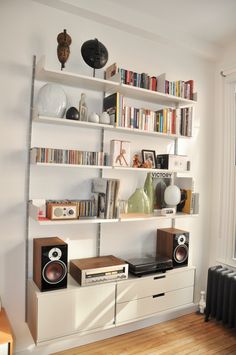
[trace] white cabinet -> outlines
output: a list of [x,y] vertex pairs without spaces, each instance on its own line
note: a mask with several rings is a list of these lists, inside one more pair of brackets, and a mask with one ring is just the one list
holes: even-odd
[[193,297],[194,273],[194,268],[184,268],[170,271],[165,274],[157,274],[153,276],[144,277],[139,279],[129,280],[117,284],[117,294],[116,317],[116,324],[125,323],[149,316],[155,315],[156,313],[180,306],[193,303]]
[[80,287],[71,280],[67,289],[59,290],[52,292],[41,292],[37,289],[32,280],[29,280],[28,287],[28,310],[29,318],[28,323],[33,337],[36,343],[72,334],[81,331],[101,329],[114,326],[115,304],[115,285],[114,283],[84,287]]

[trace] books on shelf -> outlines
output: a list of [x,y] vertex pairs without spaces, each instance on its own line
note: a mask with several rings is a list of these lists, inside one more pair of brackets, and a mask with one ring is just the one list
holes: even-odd
[[118,197],[120,182],[120,180],[116,179],[101,178],[97,178],[92,180],[92,187],[91,191],[94,198],[96,202],[95,202],[97,213],[97,217],[107,219],[117,218],[118,201]]
[[135,129],[138,129],[150,132],[157,132],[167,134],[175,134],[190,137],[192,136],[193,107],[177,108],[178,109],[170,108],[165,108],[155,111],[144,108],[138,108],[131,106],[124,105],[124,97],[119,93],[115,93],[104,98],[103,109],[107,111],[114,126],[119,127]]
[[108,165],[108,155],[103,152],[93,152],[87,151],[71,150],[63,149],[45,148],[36,147],[31,149],[31,163],[45,163],[64,164],[87,165],[95,165],[104,166]]
[[151,76],[146,73],[140,73],[134,72],[130,70],[119,68],[116,62],[107,68],[105,74],[106,80],[112,80],[118,76],[118,80],[123,84],[137,87],[159,92],[191,100],[195,100],[196,96],[194,92],[194,80],[189,80],[185,81],[181,80],[174,81],[170,81],[166,79],[166,74],[164,73],[158,76]]

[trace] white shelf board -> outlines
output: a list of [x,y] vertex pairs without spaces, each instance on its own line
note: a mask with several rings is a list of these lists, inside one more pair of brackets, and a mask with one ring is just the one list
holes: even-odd
[[174,219],[177,218],[187,218],[197,216],[192,214],[179,213],[169,216],[153,215],[135,214],[131,214],[121,215],[119,218],[113,219],[88,218],[88,219],[84,218],[72,220],[56,220],[42,219],[38,219],[39,207],[34,204],[34,200],[29,201],[29,213],[30,217],[36,221],[41,225],[63,225],[96,224],[100,223],[104,224],[108,223],[127,222],[149,221],[154,220]]
[[42,163],[38,162],[36,163],[32,163],[30,164],[34,166],[51,167],[59,167],[74,168],[99,169],[112,169],[112,167],[111,166],[95,165],[91,165],[73,164],[69,164],[51,163]]
[[114,129],[114,127],[106,124],[94,123],[85,121],[73,120],[62,118],[51,117],[45,116],[35,116],[33,120],[34,122],[41,123],[52,124],[56,125],[73,126],[81,128],[98,129]]
[[37,80],[54,82],[59,83],[63,85],[78,87],[85,89],[99,91],[105,91],[107,92],[112,91],[116,91],[119,86],[119,83],[102,79],[69,72],[65,71],[46,69],[45,66],[45,57],[43,56],[36,65],[35,77]]
[[37,220],[37,222],[41,225],[48,225],[46,226],[55,225],[69,225],[90,224],[94,224],[103,223],[101,224],[110,223],[115,223],[119,221],[118,219],[106,219],[94,218],[86,219],[80,218],[82,219],[68,220],[46,220]]
[[196,102],[192,100],[187,99],[155,91],[137,87],[124,84],[120,84],[119,87],[119,92],[123,95],[134,99],[141,100],[147,102],[170,106],[193,106]]
[[147,172],[151,172],[166,173],[170,173],[170,174],[174,172],[166,169],[161,169],[145,168],[137,168],[121,166],[122,167],[118,166],[113,166],[113,169],[116,170],[132,171]]
[[174,107],[179,106],[191,106],[195,104],[195,101],[183,98],[146,89],[128,85],[115,81],[111,81],[98,78],[90,77],[83,75],[78,74],[65,71],[47,69],[45,66],[45,55],[36,63],[35,78],[38,80],[54,82],[76,87],[80,87],[85,89],[98,91],[98,90],[106,92],[119,92],[125,96],[135,99],[157,104],[172,106]]
[[142,135],[150,136],[167,139],[175,139],[179,138],[188,139],[192,137],[190,137],[174,134],[170,134],[158,132],[155,132],[144,130],[132,128],[122,127],[116,127],[111,125],[96,123],[80,121],[75,120],[71,120],[63,118],[59,118],[43,116],[36,116],[33,120],[34,122],[39,123],[51,124],[77,127],[81,128],[100,129],[110,130],[124,133]]
[[122,166],[121,167],[117,166],[113,166],[93,165],[71,164],[50,163],[43,163],[37,162],[35,163],[30,163],[34,166],[45,167],[56,167],[77,168],[94,169],[115,170],[132,171],[136,173],[137,172],[142,172],[163,173],[167,173],[171,174],[173,173],[182,174],[184,175],[191,172],[189,171],[176,171],[164,169],[141,168],[126,167]]
[[160,215],[153,215],[139,216],[135,216],[135,214],[131,215],[133,214],[122,215],[119,220],[121,222],[134,222],[143,221],[160,220],[173,219],[186,218],[198,216],[195,214],[188,214],[180,212],[177,213],[173,215],[164,216]]

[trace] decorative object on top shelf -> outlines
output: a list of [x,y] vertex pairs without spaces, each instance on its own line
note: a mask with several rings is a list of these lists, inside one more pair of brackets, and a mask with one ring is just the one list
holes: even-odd
[[180,201],[181,199],[181,194],[180,189],[178,186],[171,184],[165,189],[164,194],[164,200],[167,206],[170,207],[176,207]]
[[147,168],[151,168],[155,169],[156,167],[156,155],[155,151],[151,150],[142,150],[142,155],[143,163],[142,167]]
[[135,213],[150,214],[150,202],[148,197],[144,190],[144,188],[137,188],[133,194],[129,197],[128,202],[128,213]]
[[149,213],[153,213],[154,207],[154,188],[153,183],[152,174],[150,171],[147,175],[144,185],[144,190],[147,195],[149,199],[150,210]]
[[141,154],[135,153],[132,159],[132,167],[135,168],[141,168],[142,166],[142,161],[140,155]]
[[79,112],[76,107],[71,107],[67,110],[66,115],[66,119],[75,120],[79,120]]
[[103,68],[106,64],[108,59],[108,52],[105,46],[95,38],[94,40],[89,40],[83,43],[82,47],[81,48],[81,52],[83,59],[86,63],[87,64],[94,69],[93,71],[93,75],[95,78],[95,69],[99,69]]
[[91,122],[95,123],[99,123],[99,115],[97,113],[93,112],[91,112],[88,117],[88,121]]
[[85,93],[81,93],[81,97],[79,103],[79,120],[82,121],[87,121],[88,119],[88,110],[87,105],[85,101],[86,97]]
[[66,31],[66,29],[64,29],[64,31],[58,34],[57,39],[58,44],[57,49],[57,53],[58,59],[61,64],[61,69],[62,71],[65,67],[65,64],[69,57],[70,53],[70,46],[72,41],[70,36]]
[[130,142],[126,141],[116,140],[111,140],[110,145],[110,149],[111,165],[114,166],[126,166],[126,167],[130,166]]
[[38,115],[45,116],[63,118],[66,109],[67,103],[67,98],[65,93],[63,89],[59,85],[55,84],[47,83],[42,87],[40,88],[37,99],[36,106],[37,111]]
[[102,124],[110,124],[110,118],[109,114],[105,111],[103,112],[102,113],[99,118],[99,122]]

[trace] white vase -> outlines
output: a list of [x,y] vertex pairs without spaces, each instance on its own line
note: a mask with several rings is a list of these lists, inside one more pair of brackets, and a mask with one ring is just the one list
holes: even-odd
[[110,124],[110,117],[108,113],[107,112],[103,112],[100,116],[99,122],[102,124]]
[[39,90],[36,106],[38,113],[38,115],[45,116],[62,118],[64,116],[67,104],[67,98],[65,93],[63,89],[58,85],[49,83],[45,85]]
[[99,117],[95,112],[91,112],[88,118],[89,122],[98,123],[99,123]]

